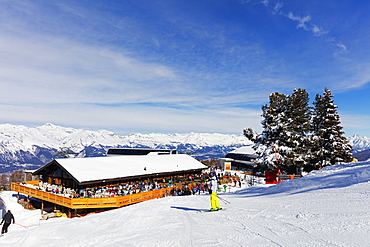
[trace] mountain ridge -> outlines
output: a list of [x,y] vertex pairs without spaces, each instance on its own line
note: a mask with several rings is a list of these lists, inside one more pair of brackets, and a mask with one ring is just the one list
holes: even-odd
[[242,135],[236,135],[212,133],[163,134],[148,134],[134,133],[124,136],[119,135],[113,132],[106,130],[101,130],[95,131],[58,126],[50,123],[44,125],[35,127],[28,127],[20,125],[0,124],[0,172],[7,172],[13,170],[28,168],[29,169],[35,169],[45,164],[55,158],[53,155],[59,152],[62,147],[68,148],[72,151],[78,153],[77,157],[89,157],[104,156],[109,148],[157,148],[176,149],[180,152],[191,153],[194,157],[199,159],[218,158],[235,149],[251,143]]
[[[27,127],[22,125],[0,124],[0,172],[8,172],[20,169],[36,169],[56,158],[60,158],[60,156],[52,156],[60,151],[61,148],[67,148],[74,152],[78,153],[77,157],[91,157],[104,156],[109,148],[155,148],[176,149],[183,153],[189,153],[194,157],[199,159],[220,158],[237,148],[251,143],[247,138],[242,135],[210,133],[163,134],[157,133],[148,134],[134,133],[123,136],[107,130],[99,130],[95,131],[82,129],[77,129],[55,125],[50,123],[43,124],[45,125],[34,127]],[[348,138],[349,142],[353,145],[355,153],[365,150],[370,149],[370,138],[354,135]]]

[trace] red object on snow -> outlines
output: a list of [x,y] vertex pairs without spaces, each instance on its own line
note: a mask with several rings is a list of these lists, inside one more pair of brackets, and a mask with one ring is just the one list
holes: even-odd
[[277,181],[277,172],[265,172],[265,178],[266,184],[277,184],[281,182],[279,181]]

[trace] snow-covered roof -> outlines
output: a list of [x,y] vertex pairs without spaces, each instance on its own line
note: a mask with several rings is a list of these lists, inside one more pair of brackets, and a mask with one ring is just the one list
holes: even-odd
[[206,169],[207,167],[200,162],[188,155],[184,154],[176,154],[172,155],[124,155],[104,157],[79,158],[61,159],[54,160],[72,175],[75,179],[81,183],[91,181],[136,176],[141,176],[147,174],[152,174],[173,172],[197,169]]
[[25,173],[33,173],[38,170],[33,169],[35,170],[24,170]]
[[252,145],[245,145],[247,146],[243,146],[232,151],[230,153],[246,154],[254,154],[255,151],[254,150],[252,147]]

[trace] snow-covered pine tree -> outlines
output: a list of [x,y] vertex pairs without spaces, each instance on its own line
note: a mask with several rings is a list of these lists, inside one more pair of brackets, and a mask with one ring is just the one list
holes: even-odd
[[288,96],[275,92],[270,95],[269,101],[269,105],[262,106],[262,115],[263,119],[261,122],[263,131],[261,133],[254,137],[251,129],[246,129],[244,132],[247,137],[251,137],[255,143],[254,148],[259,158],[255,161],[259,164],[266,170],[275,170],[278,168],[278,164],[284,164],[284,158],[289,151],[289,149],[285,143],[288,134],[286,126],[287,118],[286,113],[288,108],[289,98]]
[[307,91],[304,89],[295,89],[293,93],[289,98],[289,106],[287,110],[287,127],[289,134],[286,144],[291,150],[287,155],[285,159],[285,170],[289,173],[296,173],[296,168],[301,168],[306,164],[307,160],[307,155],[309,147],[309,135],[311,128],[311,108],[309,105],[309,99]]
[[323,96],[317,94],[315,98],[312,122],[312,128],[311,143],[310,162],[314,169],[331,165],[341,162],[350,162],[352,158],[351,152],[352,148],[347,140],[344,136],[344,132],[340,122],[340,117],[337,111],[337,107],[334,103],[333,97],[334,97],[329,89],[325,88]]

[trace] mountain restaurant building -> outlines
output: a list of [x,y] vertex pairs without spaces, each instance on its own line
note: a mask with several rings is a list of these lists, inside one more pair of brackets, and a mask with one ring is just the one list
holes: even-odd
[[255,154],[253,149],[251,145],[247,145],[239,148],[233,151],[226,154],[225,158],[221,158],[220,161],[220,165],[225,171],[232,170],[236,170],[252,172],[256,169],[257,165],[254,161],[258,156]]
[[[60,159],[55,159],[32,173],[39,176],[41,180],[33,181],[28,181],[12,184],[12,190],[41,200],[42,204],[41,208],[43,211],[43,202],[54,203],[54,207],[66,212],[70,217],[80,214],[84,214],[98,210],[116,208],[143,201],[161,197],[168,195],[176,187],[182,184],[178,183],[169,184],[168,181],[185,181],[180,179],[192,176],[200,175],[207,167],[200,162],[188,155],[184,154],[173,154],[159,155],[155,153],[149,153],[146,155],[116,155],[104,157]],[[116,190],[125,186],[133,184],[143,186],[152,186],[150,190],[138,193],[107,194],[102,193],[114,188]],[[94,192],[94,196],[91,196],[90,192]],[[96,193],[100,191],[99,197]]]

